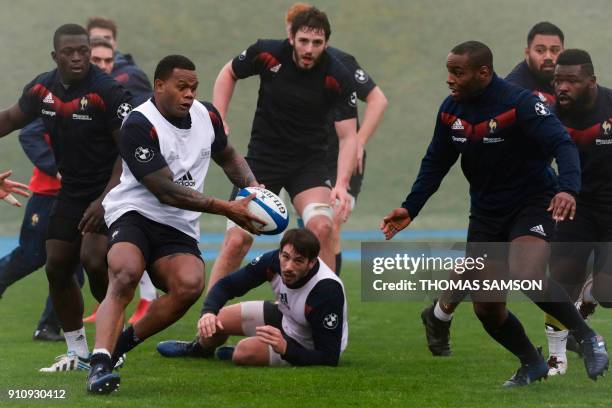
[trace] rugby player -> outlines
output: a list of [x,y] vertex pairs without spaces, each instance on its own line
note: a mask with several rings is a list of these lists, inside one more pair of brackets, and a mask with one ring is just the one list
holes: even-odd
[[104,223],[102,201],[107,193],[118,181],[121,165],[116,144],[122,119],[131,111],[131,97],[117,82],[90,63],[89,37],[85,28],[75,24],[67,24],[58,28],[54,35],[52,57],[58,68],[41,74],[26,86],[18,103],[0,113],[0,136],[4,136],[30,122],[36,117],[41,117],[48,133],[62,179],[62,186],[50,216],[46,246],[47,254],[46,269],[51,297],[66,338],[68,353],[59,357],[55,363],[40,371],[52,372],[88,368],[89,352],[83,324],[83,298],[73,272],[80,259],[88,274],[91,289],[95,298],[102,301],[108,284],[106,261],[107,244],[106,227]]
[[[104,37],[96,37],[92,36],[90,39],[91,53],[91,62],[122,84],[126,89],[132,93],[134,103],[139,104],[143,102],[151,96],[152,90],[143,85],[143,81],[137,78],[144,78],[148,85],[148,79],[144,73],[130,76],[129,73],[122,72],[114,73],[115,62],[113,44]],[[157,296],[156,290],[147,273],[145,271],[139,284],[140,298],[133,315],[129,318],[128,323],[134,323],[143,317],[151,303]],[[84,318],[83,322],[95,322],[97,309],[99,305],[97,305],[91,315]],[[93,28],[89,32],[100,33]]]
[[[609,165],[612,152],[612,89],[598,85],[590,55],[585,50],[569,49],[559,55],[554,75],[554,83],[557,115],[578,147],[582,174],[582,188],[576,199],[579,210],[573,220],[565,220],[558,224],[551,259],[551,276],[563,285],[573,301],[578,301],[588,274],[587,266],[590,255],[594,256],[593,276],[591,290],[581,293],[592,304],[598,303],[604,307],[612,307],[612,284],[610,256],[612,237],[612,170]],[[569,332],[566,328],[557,331],[547,330],[549,349],[549,375],[564,374],[567,369],[566,342]]]
[[[204,182],[211,158],[222,168],[230,181],[238,187],[259,186],[246,162],[227,141],[220,115],[211,103],[195,101],[198,79],[194,63],[182,55],[170,55],[158,62],[154,77],[154,97],[134,110],[122,126],[119,148],[124,164],[120,182],[104,199],[105,219],[109,229],[108,259],[109,289],[97,313],[95,348],[92,353],[87,388],[90,393],[107,394],[119,388],[120,376],[111,371],[119,358],[146,339],[177,321],[199,297],[204,287],[204,265],[198,246],[200,233],[199,218],[202,212],[224,215],[252,233],[258,233],[252,222],[265,223],[250,214],[247,207],[254,194],[247,199],[230,202],[203,195]],[[153,282],[167,294],[155,299],[143,318],[120,333],[124,320],[124,314],[145,269],[150,271]]]
[[[358,99],[366,103],[363,121],[358,125],[357,138],[357,157],[356,166],[350,179],[347,191],[351,199],[350,210],[352,211],[360,192],[364,176],[366,155],[365,147],[379,125],[387,106],[388,102],[383,92],[373,79],[359,64],[353,56],[338,49],[330,46],[326,51],[332,56],[342,63],[349,72],[353,74],[353,85]],[[336,180],[339,148],[338,139],[334,124],[333,116],[330,116],[327,127],[328,141],[327,159],[328,175],[330,186],[335,185]],[[333,220],[332,240],[333,244],[335,264],[335,272],[339,275],[341,271],[342,258],[340,234],[344,218],[335,213]],[[288,37],[290,37],[291,25],[295,16],[301,12],[308,10],[311,6],[305,3],[295,3],[288,9],[285,19],[285,25]]]
[[[317,237],[321,244],[321,259],[334,270],[335,264],[331,235],[333,211],[331,204],[340,201],[335,210],[346,219],[350,197],[347,192],[350,176],[355,166],[356,150],[356,104],[351,75],[342,64],[328,54],[326,50],[331,31],[327,15],[315,8],[310,8],[294,17],[289,40],[259,40],[223,67],[216,80],[213,93],[213,102],[226,122],[230,100],[237,81],[255,75],[260,76],[260,90],[246,159],[258,180],[276,194],[284,187],[290,195],[293,204],[304,223]],[[219,256],[212,269],[209,287],[213,286],[218,279],[237,269],[254,240],[249,234],[229,223]],[[337,180],[331,192],[326,183],[328,171],[325,160],[327,145],[326,127],[332,111],[340,146],[339,150]]]
[[[553,72],[557,57],[563,49],[564,39],[564,34],[557,26],[548,22],[541,22],[534,25],[527,34],[527,46],[524,51],[525,59],[514,68],[505,79],[511,83],[533,92],[540,100],[548,105],[554,104],[554,93],[552,85]],[[451,355],[450,338],[450,327],[454,312],[467,293],[458,291],[444,291],[434,304],[424,309],[421,314],[421,319],[425,327],[428,346],[433,356],[447,356]],[[547,315],[547,322],[555,321],[555,327],[562,326],[555,319]],[[553,329],[550,322],[546,327],[548,333]]]
[[[276,366],[291,365],[321,365],[336,366],[348,340],[347,307],[343,284],[340,279],[318,256],[320,247],[316,236],[307,229],[292,229],[285,233],[277,250],[266,253],[258,257],[245,267],[221,279],[209,292],[204,303],[198,325],[198,338],[192,342],[170,340],[158,344],[158,352],[167,357],[213,357],[216,348],[224,344],[230,335],[249,336],[234,347],[229,346],[218,348],[218,358],[231,359],[236,365]],[[249,301],[223,307],[229,300],[243,295],[266,282],[270,282],[278,302]]]
[[[608,368],[608,358],[604,342],[584,321],[561,286],[553,280],[546,278],[546,267],[550,250],[548,241],[553,236],[554,222],[574,218],[576,205],[574,197],[580,189],[580,173],[578,151],[560,122],[536,96],[499,78],[494,72],[492,53],[486,45],[476,41],[468,41],[455,46],[447,57],[448,84],[452,94],[441,104],[432,141],[422,162],[420,171],[410,193],[400,207],[391,211],[381,222],[381,229],[388,240],[398,232],[407,227],[418,214],[460,155],[462,169],[470,185],[471,206],[468,233],[468,248],[475,248],[474,243],[509,242],[508,254],[492,255],[491,265],[507,268],[511,279],[537,279],[545,283],[543,291],[525,291],[526,295],[539,307],[573,330],[582,347],[587,375],[595,381]],[[505,387],[524,386],[547,376],[548,368],[546,361],[529,340],[519,320],[507,310],[505,301],[489,302],[478,296],[473,303],[475,312],[487,333],[519,359],[521,366],[511,378],[504,383]],[[548,164],[551,156],[556,158],[559,169],[559,191]]]

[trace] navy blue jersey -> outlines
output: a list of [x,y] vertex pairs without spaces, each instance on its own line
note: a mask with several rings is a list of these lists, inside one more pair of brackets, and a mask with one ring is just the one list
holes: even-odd
[[[138,111],[133,111],[121,129],[121,134],[119,148],[121,156],[128,166],[135,178],[140,181],[145,176],[160,169],[168,166],[168,165],[162,154],[156,129],[146,117]],[[225,149],[228,142],[220,115],[217,110],[211,103],[204,101],[200,101],[207,109],[212,122],[215,135],[214,140],[211,146],[211,155],[217,153]],[[180,129],[191,129],[191,116],[189,113],[184,117],[173,120],[166,118],[173,125]],[[134,153],[138,148],[145,149],[149,149],[153,153],[151,159],[147,161],[139,160],[138,161]],[[155,105],[155,99],[151,100]]]
[[436,191],[445,175],[461,154],[461,168],[470,185],[471,207],[472,211],[496,214],[515,209],[531,197],[557,190],[556,178],[549,170],[549,158],[554,155],[559,166],[559,189],[576,195],[580,190],[580,169],[577,149],[557,117],[551,113],[547,106],[534,95],[494,75],[492,81],[479,97],[469,101],[456,103],[449,95],[442,104],[437,117],[433,139],[421,164],[420,171],[410,193],[402,205],[409,213],[412,218],[416,217],[430,196]]
[[[353,86],[355,90],[355,94],[358,99],[365,102],[368,95],[376,86],[375,82],[372,78],[359,64],[353,56],[343,51],[333,47],[328,47],[327,50],[330,55],[337,60],[352,74]],[[327,161],[332,169],[336,167],[339,150],[339,142],[334,125],[333,116],[330,116],[327,129],[328,133],[328,141],[329,145],[327,153]]]
[[51,143],[62,179],[62,187],[60,197],[78,201],[92,201],[100,196],[109,180],[118,151],[111,133],[119,128],[123,119],[131,111],[131,95],[108,75],[92,65],[85,78],[77,83],[66,87],[61,83],[57,69],[40,75],[26,86],[19,101],[20,108],[28,116],[42,118],[46,131],[50,134]]
[[596,102],[591,110],[587,111],[566,112],[559,110],[557,114],[577,146],[579,151],[582,174],[582,188],[578,198],[580,202],[584,202],[596,205],[612,206],[612,90],[598,85]]
[[114,64],[111,76],[132,94],[133,101],[133,105],[137,106],[143,103],[152,96],[152,89],[151,84],[147,76],[135,63],[131,55],[129,54],[122,54],[115,50],[114,57]]
[[324,155],[327,147],[327,123],[330,112],[334,114],[333,121],[340,121],[357,117],[351,74],[335,59],[326,52],[322,54],[321,59],[314,67],[308,70],[299,69],[293,60],[293,49],[288,40],[259,40],[232,61],[232,68],[236,76],[240,79],[255,75],[260,76],[260,87],[247,158],[276,164],[280,158],[289,159],[315,153]]
[[518,86],[531,91],[543,101],[547,103],[549,106],[553,106],[555,102],[554,89],[551,81],[542,80],[536,77],[529,67],[526,61],[524,59],[521,63],[517,64],[511,72],[506,76],[505,80]]
[[[295,365],[337,365],[340,354],[343,332],[342,323],[331,329],[324,324],[326,316],[335,315],[338,322],[342,322],[344,318],[344,294],[341,286],[337,281],[330,279],[322,279],[314,287],[307,296],[304,314],[311,327],[314,346],[314,350],[307,349],[285,334],[287,341],[287,350],[283,359]],[[252,289],[272,280],[275,275],[280,275],[279,250],[268,252],[257,258],[248,265],[218,281],[208,294],[205,300],[201,313],[209,313],[218,314],[222,307],[230,300],[244,295]],[[292,285],[290,289],[299,289],[315,276],[319,269],[318,261],[311,271],[304,278]]]

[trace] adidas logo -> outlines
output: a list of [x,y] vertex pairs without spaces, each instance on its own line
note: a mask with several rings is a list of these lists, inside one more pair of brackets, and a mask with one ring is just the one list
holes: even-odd
[[54,104],[54,100],[51,92],[49,92],[45,97],[42,102],[45,103],[50,104]]
[[276,73],[280,70],[282,64],[280,64],[280,63],[276,65],[269,69],[273,72]]
[[181,185],[185,187],[195,187],[195,182],[192,176],[189,171],[179,179],[175,181],[176,184]]
[[543,236],[547,236],[544,230],[542,224],[535,226],[531,228],[530,229],[531,232],[534,232]]
[[452,124],[451,129],[454,130],[464,130],[464,127],[460,119],[456,119],[456,121]]

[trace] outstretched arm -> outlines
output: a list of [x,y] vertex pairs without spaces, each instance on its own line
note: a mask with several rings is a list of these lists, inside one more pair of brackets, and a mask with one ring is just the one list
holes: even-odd
[[0,137],[4,137],[15,130],[20,129],[30,122],[33,118],[22,111],[19,104],[15,104],[6,110],[0,111]]

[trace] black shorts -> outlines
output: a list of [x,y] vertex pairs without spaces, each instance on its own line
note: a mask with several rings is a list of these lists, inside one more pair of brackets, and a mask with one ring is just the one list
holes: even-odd
[[184,253],[191,254],[201,259],[201,253],[198,247],[198,243],[195,239],[180,231],[174,228],[151,220],[134,211],[131,211],[124,214],[115,221],[109,228],[109,250],[115,243],[122,242],[128,242],[137,246],[142,253],[145,260],[147,271],[153,271],[152,266],[155,261],[166,256],[179,253]]
[[595,205],[578,200],[576,213],[573,220],[566,220],[558,223],[555,236],[555,241],[553,245],[552,256],[555,263],[569,261],[576,265],[582,265],[585,269],[591,255],[593,253],[593,274],[603,272],[612,275],[612,209],[608,206]]
[[[74,242],[80,239],[81,235],[78,226],[86,210],[92,202],[81,202],[68,200],[59,196],[52,207],[49,218],[49,224],[47,232],[47,239],[55,239],[68,242]],[[107,225],[103,223],[95,233],[106,235],[108,231]]]
[[554,194],[550,193],[533,197],[529,199],[522,205],[504,214],[486,214],[474,211],[470,214],[467,241],[470,242],[509,242],[521,236],[532,236],[543,239],[549,242],[554,238],[555,224],[551,214],[547,209]]
[[263,312],[264,322],[266,325],[270,325],[279,329],[282,331],[282,321],[283,315],[278,308],[278,304],[270,301],[264,301],[263,308]]
[[[289,194],[292,199],[298,194],[309,189],[317,187],[327,187],[328,172],[324,154],[316,154],[302,161],[286,162],[280,161],[273,163],[263,162],[249,157],[245,158],[258,182],[265,185],[265,188],[277,194],[278,194],[283,187]],[[235,197],[234,191],[231,199]]]
[[[366,153],[364,150],[363,165],[362,174],[356,173],[352,175],[349,182],[349,186],[347,192],[356,200],[361,190],[366,168]],[[331,187],[335,186],[337,174],[337,156],[335,160],[329,159],[328,166],[328,179]]]

